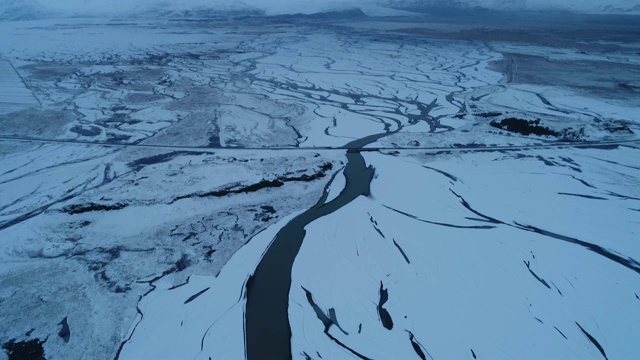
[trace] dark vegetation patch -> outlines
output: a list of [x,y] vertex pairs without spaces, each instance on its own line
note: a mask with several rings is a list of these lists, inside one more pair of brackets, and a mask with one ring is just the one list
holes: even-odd
[[205,253],[205,259],[206,259],[210,260],[211,256],[218,250],[216,249],[215,249],[211,246],[207,246],[209,247],[204,247],[208,249]]
[[584,137],[584,129],[575,130],[572,128],[566,128],[559,131],[552,130],[547,127],[540,125],[541,121],[540,119],[531,120],[527,120],[515,118],[507,118],[500,121],[494,120],[490,121],[491,126],[498,129],[527,136],[531,135],[544,136],[550,136],[558,138],[561,141],[581,141]]
[[261,210],[262,209],[266,212],[270,214],[275,214],[276,212],[276,211],[272,206],[268,206],[264,205],[266,206],[261,206]]
[[44,350],[42,344],[46,341],[41,341],[37,339],[21,342],[15,342],[15,339],[2,345],[2,349],[8,350],[8,360],[46,360]]
[[490,124],[491,126],[499,129],[521,134],[527,136],[531,134],[541,136],[552,136],[556,137],[560,136],[560,133],[555,131],[551,130],[547,127],[540,126],[540,119],[532,120],[526,120],[514,118],[507,118],[499,122],[495,120],[491,121]]
[[116,144],[125,143],[130,140],[132,136],[126,135],[109,133],[107,138],[105,142],[111,144]]
[[86,221],[77,222],[73,222],[69,223],[69,228],[72,229],[78,229],[83,228],[88,226],[93,222],[89,221],[88,221],[84,220]]
[[275,208],[271,206],[265,205],[266,206],[261,206],[262,211],[257,213],[256,212],[255,219],[253,219],[257,221],[259,220],[263,222],[267,222],[277,217]]
[[97,136],[101,134],[101,130],[99,127],[91,126],[74,126],[69,130],[72,132],[78,134],[82,136],[93,137]]
[[485,118],[488,118],[500,116],[503,114],[499,112],[486,112],[488,113],[484,113],[474,114],[477,116]]
[[89,203],[84,204],[75,204],[64,207],[62,211],[72,215],[84,213],[88,212],[101,211],[108,211],[119,210],[124,208],[129,205],[125,203],[116,203],[111,205],[103,204]]
[[612,123],[609,123],[605,125],[605,129],[611,133],[626,132],[624,133],[633,134],[635,133],[625,124],[620,122],[614,123],[616,122]]
[[306,174],[288,177],[284,176],[271,180],[264,179],[257,183],[244,186],[236,185],[223,189],[208,192],[183,195],[176,197],[171,203],[182,199],[191,198],[221,197],[232,194],[249,193],[256,192],[263,189],[270,188],[276,188],[281,187],[288,182],[310,182],[325,177],[327,172],[333,168],[333,163],[324,163],[316,173],[310,175]]
[[487,147],[487,144],[484,144],[472,142],[467,144],[456,143],[452,144],[452,147],[457,148],[472,148]]
[[[111,291],[115,293],[125,293],[131,290],[131,287],[128,285],[121,286],[107,275],[106,270],[101,270],[103,271],[97,272],[94,276],[95,280],[101,282]],[[89,269],[92,270],[98,267],[106,265],[104,264],[99,264],[91,264]]]
[[137,171],[140,170],[146,166],[160,163],[164,163],[174,159],[180,156],[196,156],[210,154],[206,152],[180,151],[176,151],[172,152],[141,158],[133,161],[127,165]]
[[230,194],[249,193],[258,191],[262,189],[269,188],[275,188],[283,186],[285,183],[277,179],[275,180],[266,180],[264,179],[257,183],[242,187],[235,187],[214,191],[202,193],[192,194],[179,196],[174,199],[174,202],[178,200],[189,198],[198,197],[202,198],[209,197],[220,197],[225,196]]
[[190,266],[192,262],[186,254],[183,254],[181,258],[175,263],[175,271],[179,272],[184,270]]

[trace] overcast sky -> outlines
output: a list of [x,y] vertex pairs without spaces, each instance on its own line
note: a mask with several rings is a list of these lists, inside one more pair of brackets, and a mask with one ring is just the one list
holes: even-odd
[[249,6],[272,13],[306,13],[338,9],[360,5],[369,5],[387,2],[400,3],[429,3],[438,2],[446,4],[454,2],[496,9],[518,10],[525,9],[541,9],[550,8],[572,10],[580,12],[598,12],[607,6],[625,9],[630,9],[635,6],[640,12],[640,0],[457,0],[453,1],[449,0],[347,0],[343,1],[329,0],[175,0],[171,1],[167,0],[0,0],[0,4],[5,3],[23,3],[36,2],[50,9],[70,13],[82,14],[97,13],[118,13],[157,7],[179,10],[202,6],[226,9],[238,9]]

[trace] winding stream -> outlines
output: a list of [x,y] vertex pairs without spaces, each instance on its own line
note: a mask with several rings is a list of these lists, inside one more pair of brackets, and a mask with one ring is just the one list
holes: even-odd
[[[369,135],[346,144],[342,148],[347,149],[348,162],[345,168],[346,188],[333,200],[325,204],[327,193],[320,199],[316,205],[295,218],[281,229],[261,260],[254,273],[247,283],[247,298],[245,314],[245,329],[246,355],[248,359],[291,359],[291,330],[288,316],[289,296],[292,267],[306,234],[305,227],[314,221],[338,210],[360,196],[369,196],[370,185],[374,172],[373,168],[367,166],[360,152],[368,145],[403,129],[402,122],[393,121],[397,126],[391,131],[391,124],[385,121],[394,118],[380,119],[385,125],[385,132]],[[432,132],[439,128],[452,129],[440,124],[439,118],[430,116],[430,112],[437,106],[437,99],[427,105],[415,100],[405,102],[416,106],[421,114],[409,116],[409,126],[423,120],[428,123]],[[401,103],[398,99],[386,99],[371,95],[366,96],[373,98],[378,98],[398,103],[395,113],[400,111]],[[357,100],[363,95],[339,94]],[[325,99],[325,102],[336,103],[345,109],[346,104]],[[281,87],[290,87],[290,84],[277,84]],[[301,92],[301,88],[296,86],[296,91]],[[318,91],[315,87],[307,91]],[[324,90],[330,93],[336,93],[331,90]],[[269,79],[270,84],[276,82]],[[259,80],[253,77],[252,81]],[[349,110],[355,113],[359,111]]]
[[291,359],[291,331],[288,319],[289,292],[291,285],[291,273],[293,264],[306,234],[305,227],[315,220],[338,210],[360,196],[369,196],[370,184],[374,174],[373,168],[367,167],[364,159],[358,149],[365,139],[368,144],[391,133],[383,133],[350,143],[346,145],[348,162],[344,170],[346,185],[343,191],[332,201],[325,203],[326,193],[316,205],[295,218],[280,230],[247,284],[247,299],[245,317],[245,338],[248,359]]

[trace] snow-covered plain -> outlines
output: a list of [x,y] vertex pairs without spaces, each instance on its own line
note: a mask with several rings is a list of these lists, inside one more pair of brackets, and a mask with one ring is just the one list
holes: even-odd
[[[631,51],[611,55],[602,49],[614,46],[594,41],[591,54],[567,46],[507,41],[473,41],[395,33],[345,22],[277,20],[250,17],[243,20],[126,22],[99,18],[0,23],[1,90],[13,87],[24,101],[0,102],[0,332],[1,358],[15,359],[27,349],[50,359],[260,358],[259,354],[298,358],[590,358],[631,359],[640,357],[636,336],[640,331],[640,158],[637,102],[639,77],[622,79],[612,95],[582,74],[584,86],[553,85],[553,80],[533,82],[525,69],[527,56],[543,58],[596,72],[600,63],[622,68],[616,75],[637,73],[640,55]],[[630,40],[615,46],[632,50],[639,42]]]

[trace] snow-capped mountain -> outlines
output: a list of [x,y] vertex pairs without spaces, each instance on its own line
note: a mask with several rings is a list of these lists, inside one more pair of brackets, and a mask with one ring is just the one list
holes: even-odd
[[460,10],[483,9],[506,11],[539,11],[548,10],[567,11],[579,13],[600,14],[640,14],[640,0],[613,0],[609,1],[593,0],[569,0],[560,2],[551,0],[377,0],[378,4],[395,8],[405,9],[415,11],[428,11],[435,8],[440,9],[453,9]]
[[475,11],[482,9],[505,11],[538,11],[553,10],[597,14],[640,14],[640,0],[613,0],[605,2],[598,0],[569,0],[561,2],[549,0],[349,0],[345,1],[327,0],[245,0],[241,1],[227,0],[187,0],[177,1],[155,0],[113,0],[109,1],[91,0],[0,0],[0,20],[25,20],[58,17],[143,16],[174,17],[205,17],[225,13],[249,12],[270,15],[297,14],[309,14],[349,10],[359,8],[369,15],[372,10],[376,16],[385,15],[393,9],[420,12],[433,12],[434,10]]
[[162,0],[139,0],[134,2],[126,0],[112,0],[107,2],[100,0],[0,0],[0,20],[20,20],[37,19],[49,17],[163,17],[209,17],[221,14],[240,13],[263,14],[267,15],[322,14],[341,13],[358,9],[368,15],[379,16],[393,16],[408,15],[409,13],[387,7],[377,6],[373,0],[350,0],[346,1],[324,0],[299,0],[295,1],[285,0],[245,0],[241,1],[231,0],[183,0],[175,2]]
[[216,1],[194,0],[177,2],[163,1],[148,1],[143,5],[136,7],[131,13],[132,16],[162,17],[211,17],[221,14],[238,13],[263,13],[260,9],[240,1],[226,0]]
[[55,0],[51,1],[39,0],[0,0],[0,20],[26,20],[57,17],[145,16],[180,16],[193,17],[232,12],[253,12],[260,11],[255,7],[240,1],[228,0],[187,0],[175,2],[160,0],[139,0],[134,2],[126,0],[113,0],[109,1],[93,0]]
[[10,21],[15,20],[28,20],[39,19],[53,16],[55,15],[52,11],[41,4],[36,0],[0,0],[0,20]]

